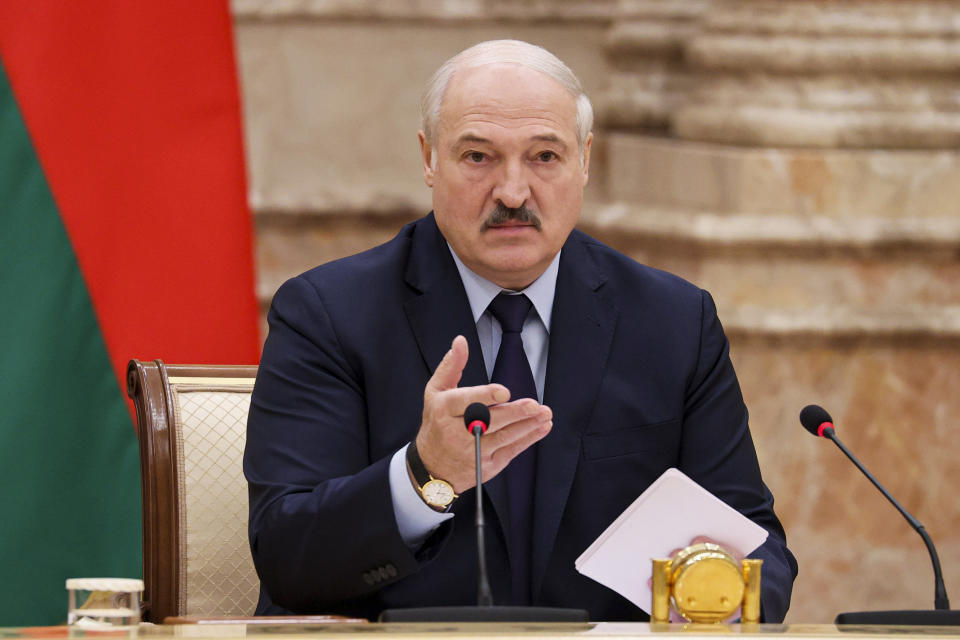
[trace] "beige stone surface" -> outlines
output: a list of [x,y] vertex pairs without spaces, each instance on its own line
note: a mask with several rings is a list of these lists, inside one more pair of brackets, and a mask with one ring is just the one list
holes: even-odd
[[672,113],[688,93],[692,80],[689,74],[667,62],[651,61],[645,69],[611,74],[611,84],[598,99],[597,115],[606,127],[652,130],[666,130],[670,125]]
[[[838,65],[822,72],[765,73],[751,65],[749,74],[717,72],[701,73],[687,71],[687,89],[676,101],[677,110],[671,114],[672,131],[681,138],[746,145],[808,147],[954,149],[960,147],[960,77],[957,73],[938,76],[927,73],[894,74],[889,71],[850,70],[844,73]],[[704,55],[712,61],[712,52]]]
[[635,202],[654,207],[721,214],[736,213],[755,215],[821,216],[862,222],[866,218],[886,219],[903,218],[957,218],[960,199],[960,153],[956,150],[920,151],[827,149],[823,150],[744,148],[679,141],[617,132],[607,134],[609,165],[605,180],[610,201]]
[[956,34],[960,27],[956,3],[951,0],[805,0],[725,0],[706,16],[704,22],[713,30],[721,32],[753,33],[771,36],[786,34],[808,34],[824,36],[845,35],[888,37],[920,36],[925,37],[949,37]]
[[686,54],[694,65],[705,68],[802,73],[843,71],[896,73],[917,72],[933,74],[954,73],[960,70],[960,43],[955,40],[956,32],[943,37],[914,37],[858,38],[852,34],[844,36],[824,36],[820,34],[788,35],[758,35],[743,33],[708,33],[696,35],[686,47]]
[[580,220],[598,233],[617,234],[624,244],[636,240],[672,243],[674,250],[684,251],[686,244],[725,250],[767,247],[769,251],[804,252],[810,256],[828,251],[836,252],[847,251],[859,256],[866,252],[881,252],[901,254],[905,251],[926,252],[930,258],[941,257],[953,259],[960,237],[960,217],[843,217],[814,214],[763,213],[759,214],[695,211],[668,207],[663,204],[586,203]]
[[582,21],[608,21],[623,0],[231,0],[234,16],[239,20],[278,20],[303,19],[356,20],[374,21],[379,20],[433,22],[447,22],[461,25],[465,22],[494,20],[530,22],[547,20]]
[[929,558],[921,539],[832,443],[810,436],[798,423],[799,410],[808,403],[820,404],[832,414],[840,437],[909,511],[922,522],[936,542],[948,589],[960,584],[960,517],[956,492],[960,479],[956,440],[960,421],[960,350],[955,342],[935,344],[812,341],[770,340],[742,337],[733,342],[732,355],[751,414],[751,426],[766,480],[777,499],[776,507],[788,533],[788,541],[801,563],[788,622],[829,622],[840,611],[933,607],[933,581]]
[[807,0],[738,0],[716,3],[698,22],[698,28],[683,41],[685,63],[696,80],[670,116],[672,132],[680,138],[745,145],[840,148],[960,148],[960,7],[956,3],[914,0],[874,2],[818,2]]
[[621,228],[584,223],[583,228],[643,263],[675,273],[710,291],[723,311],[723,324],[731,335],[864,337],[918,339],[960,339],[960,263],[954,258],[957,242],[951,250],[931,251],[923,245],[897,250],[895,258],[883,247],[854,250],[816,246],[802,247],[767,243],[720,246],[626,233]]
[[[818,147],[932,149],[960,147],[960,114],[929,113],[897,114],[874,112],[811,110],[807,109],[741,105],[725,108],[685,105],[678,108],[672,119],[672,131],[679,137],[693,140],[754,146]],[[708,94],[701,99],[708,104],[711,100]]]
[[608,30],[604,39],[604,48],[613,71],[604,90],[596,99],[599,120],[607,127],[622,128],[666,129],[670,124],[673,111],[684,102],[692,87],[692,78],[684,58],[685,46],[698,29],[698,23],[710,7],[708,1],[666,2],[655,0],[635,0],[627,6],[622,6],[619,17]]

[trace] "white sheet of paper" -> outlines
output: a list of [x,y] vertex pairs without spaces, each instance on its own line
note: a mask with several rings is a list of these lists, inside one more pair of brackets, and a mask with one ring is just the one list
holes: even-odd
[[688,545],[696,536],[706,536],[722,544],[730,550],[746,555],[753,551],[766,540],[768,532],[713,495],[677,469],[671,468],[666,471],[639,496],[575,561],[575,567],[581,573],[617,592],[649,614],[651,603],[651,592],[648,584],[652,574],[651,559],[669,557],[670,552]]

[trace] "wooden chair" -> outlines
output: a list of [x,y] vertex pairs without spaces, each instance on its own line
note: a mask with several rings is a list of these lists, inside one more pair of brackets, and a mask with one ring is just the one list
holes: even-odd
[[168,617],[201,616],[243,617],[253,615],[260,587],[247,542],[248,496],[242,469],[247,417],[257,366],[165,365],[160,359],[152,362],[130,361],[127,373],[127,391],[136,406],[143,503],[144,620],[161,623]]

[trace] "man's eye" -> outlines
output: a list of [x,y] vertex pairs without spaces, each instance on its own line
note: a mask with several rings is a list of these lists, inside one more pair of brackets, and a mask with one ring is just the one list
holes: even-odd
[[466,154],[466,158],[470,161],[474,163],[480,163],[485,159],[485,155],[481,152],[474,151]]
[[543,162],[552,162],[558,159],[557,154],[552,151],[545,151],[540,153],[537,157],[538,161]]

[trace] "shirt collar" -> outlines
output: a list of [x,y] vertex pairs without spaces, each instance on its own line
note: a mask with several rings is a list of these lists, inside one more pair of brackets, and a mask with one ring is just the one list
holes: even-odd
[[[449,244],[448,245],[458,270],[466,292],[473,316],[474,322],[478,322],[492,300],[501,292],[506,290],[473,272],[463,263]],[[522,291],[531,301],[548,332],[550,330],[552,311],[559,265],[560,252],[559,251],[542,275]]]

